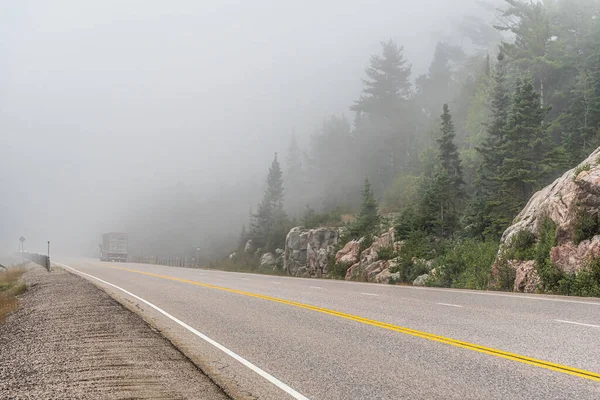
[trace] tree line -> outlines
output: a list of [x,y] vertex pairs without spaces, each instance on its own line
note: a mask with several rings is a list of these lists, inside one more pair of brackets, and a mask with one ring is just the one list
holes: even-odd
[[365,190],[371,191],[381,213],[395,213],[398,235],[407,238],[418,231],[428,237],[452,240],[469,238],[481,242],[496,242],[533,193],[582,160],[600,144],[600,0],[571,0],[533,1],[506,0],[493,25],[482,20],[468,19],[461,26],[463,36],[470,40],[470,50],[444,42],[438,43],[428,73],[415,77],[401,45],[390,39],[381,43],[381,52],[371,56],[364,78],[362,94],[348,107],[354,119],[334,115],[324,121],[321,130],[312,136],[309,147],[302,149],[293,135],[282,168],[276,155],[268,174],[266,191],[242,236],[269,250],[282,246],[286,231],[292,225],[312,220],[331,222],[344,213],[357,213],[365,204]]

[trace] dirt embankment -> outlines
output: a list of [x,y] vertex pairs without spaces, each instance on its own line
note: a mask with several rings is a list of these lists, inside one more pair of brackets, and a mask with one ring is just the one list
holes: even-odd
[[49,273],[39,268],[32,268],[22,277],[28,283],[28,290],[20,299],[18,309],[0,323],[0,399],[216,399],[220,400],[229,398],[184,356],[137,315],[127,310],[90,282],[59,269]]

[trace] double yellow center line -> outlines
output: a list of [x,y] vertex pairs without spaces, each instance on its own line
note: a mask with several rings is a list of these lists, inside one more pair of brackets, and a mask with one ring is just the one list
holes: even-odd
[[263,295],[184,279],[125,268],[111,266],[110,268],[140,274],[222,291],[265,300],[305,309],[341,318],[412,336],[421,338],[458,347],[518,362],[571,375],[590,380],[600,382],[600,374],[550,362],[475,344],[408,328],[382,322],[324,308],[264,295]]

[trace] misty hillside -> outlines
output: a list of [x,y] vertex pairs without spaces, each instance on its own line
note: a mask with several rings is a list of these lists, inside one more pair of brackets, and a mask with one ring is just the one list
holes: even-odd
[[[287,230],[296,225],[340,224],[343,216],[357,217],[365,178],[369,180],[380,214],[397,216],[398,230],[455,239],[497,240],[533,192],[584,158],[598,145],[599,58],[598,0],[430,2],[417,6],[385,1],[376,7],[362,2],[291,3],[261,2],[251,7],[225,3],[208,7],[185,1],[168,10],[160,1],[122,7],[116,17],[100,6],[90,9],[65,0],[60,8],[3,6],[2,47],[9,60],[3,66],[1,107],[3,211],[0,236],[7,247],[25,231],[32,247],[51,239],[59,253],[95,256],[101,232],[127,230],[133,255],[192,256],[200,246],[204,262],[227,255],[249,234],[281,246]],[[282,194],[277,201],[278,221],[274,232],[257,223],[268,190],[267,173],[275,158],[281,173]]]

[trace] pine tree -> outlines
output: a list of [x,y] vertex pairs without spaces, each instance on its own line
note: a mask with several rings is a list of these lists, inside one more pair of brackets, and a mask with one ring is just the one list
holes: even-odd
[[271,166],[269,170],[267,181],[267,193],[273,209],[283,209],[283,200],[284,196],[283,181],[283,176],[281,168],[277,156],[276,152]]
[[364,87],[362,95],[351,108],[354,111],[363,112],[384,117],[392,120],[400,106],[401,100],[406,100],[410,95],[411,84],[409,79],[411,72],[411,66],[406,64],[406,60],[403,55],[403,47],[397,45],[392,39],[381,43],[382,49],[382,55],[372,55],[370,62],[370,67],[366,69],[367,79],[363,80]]
[[509,221],[500,209],[504,199],[500,197],[501,171],[505,156],[508,118],[510,107],[510,95],[506,79],[506,64],[504,55],[500,52],[494,73],[494,83],[491,101],[490,120],[487,126],[486,137],[482,144],[476,148],[482,159],[475,178],[475,192],[469,206],[468,214],[465,220],[470,234],[474,236],[484,236],[498,237],[508,225]]
[[356,238],[363,236],[367,236],[373,233],[377,228],[380,221],[378,210],[378,205],[368,179],[366,177],[362,191],[362,199],[359,213],[355,222],[351,228],[351,235]]
[[500,170],[500,188],[499,197],[502,201],[502,206],[505,217],[511,219],[517,214],[536,190],[540,189],[547,179],[550,170],[548,156],[551,144],[543,121],[548,109],[540,107],[540,94],[535,90],[531,76],[527,76],[518,79],[509,118],[506,140],[501,150],[505,158]]
[[398,46],[394,41],[390,40],[381,43],[382,49],[381,55],[373,55],[370,60],[370,65],[365,71],[367,78],[363,80],[363,90],[360,97],[350,109],[360,115],[360,124],[356,125],[356,138],[358,147],[367,146],[373,149],[366,155],[364,170],[373,180],[374,186],[378,192],[382,194],[386,186],[390,183],[400,167],[408,163],[408,157],[416,155],[414,151],[415,143],[414,133],[406,128],[408,119],[411,115],[409,100],[411,96],[411,67],[404,58],[402,46]]
[[441,135],[437,140],[439,147],[439,157],[440,164],[434,176],[434,190],[437,192],[439,201],[438,222],[441,236],[452,235],[458,227],[460,204],[465,197],[464,188],[464,183],[461,162],[457,148],[454,143],[455,133],[451,115],[447,104],[444,104],[443,109],[441,128]]
[[258,211],[253,216],[253,231],[252,238],[255,245],[261,247],[266,246],[270,249],[277,244],[279,244],[280,240],[273,241],[273,231],[282,231],[286,217],[283,208],[283,201],[284,193],[282,172],[277,157],[277,153],[275,153],[274,159],[269,170],[267,181],[267,187],[262,200],[258,206]]

